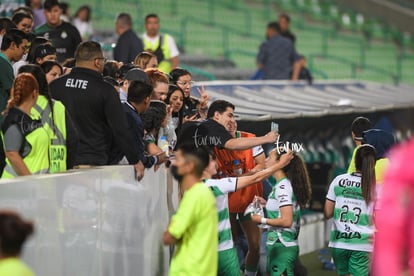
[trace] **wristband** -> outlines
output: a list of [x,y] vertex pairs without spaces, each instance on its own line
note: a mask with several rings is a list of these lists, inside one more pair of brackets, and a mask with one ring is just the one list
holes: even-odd
[[267,219],[263,217],[261,219],[261,224],[267,224]]

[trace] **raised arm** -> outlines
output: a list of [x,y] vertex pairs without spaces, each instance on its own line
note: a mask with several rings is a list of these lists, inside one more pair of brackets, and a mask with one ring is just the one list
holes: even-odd
[[[267,178],[273,174],[287,165],[291,161],[293,157],[293,152],[288,153],[281,156],[279,162],[275,162],[275,160],[269,161],[273,163],[272,164],[272,165],[265,169],[261,171],[257,172],[252,175],[239,177],[238,179],[237,190],[241,189],[253,184],[261,181]],[[272,153],[269,157],[275,159],[275,157]]]
[[239,138],[234,138],[229,140],[224,144],[224,148],[228,149],[229,150],[243,150],[252,148],[259,145],[271,143],[277,142],[276,141],[279,135],[276,131],[272,131],[270,132],[264,136],[259,137]]

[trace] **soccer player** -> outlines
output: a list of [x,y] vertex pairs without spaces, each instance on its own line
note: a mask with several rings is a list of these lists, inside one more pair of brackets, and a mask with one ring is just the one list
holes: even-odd
[[207,149],[203,147],[196,148],[189,145],[181,145],[177,150],[175,163],[171,168],[172,173],[179,183],[184,193],[178,209],[176,213],[172,218],[170,224],[164,234],[163,241],[165,245],[177,244],[176,250],[171,262],[169,275],[192,275],[217,276],[218,253],[217,255],[218,239],[218,235],[217,231],[218,223],[217,211],[213,194],[200,180],[203,172],[209,163],[209,154]]
[[[229,211],[233,240],[236,245],[239,239],[237,228],[240,226],[247,241],[248,250],[245,256],[245,272],[246,276],[252,276],[256,275],[260,256],[261,231],[255,222],[251,221],[250,214],[244,215],[244,212],[250,203],[254,200],[255,196],[262,196],[263,192],[263,183],[259,181],[245,188],[229,194]],[[217,157],[218,171],[219,178],[241,175],[235,175],[234,162],[238,161],[240,165],[239,173],[243,175],[247,175],[264,169],[266,156],[261,145],[245,150],[232,150],[213,148]],[[233,121],[226,128],[233,138],[248,137],[255,137],[255,134],[237,130],[237,122]]]
[[[259,198],[262,204],[266,204],[268,219],[257,215],[252,214],[252,220],[257,223],[261,223],[269,226],[267,238],[267,271],[272,276],[286,275],[293,276],[293,272],[294,264],[298,257],[299,252],[298,239],[300,224],[300,208],[305,207],[309,202],[311,195],[311,189],[309,177],[304,160],[299,156],[295,154],[289,165],[275,172],[274,176],[277,182],[269,196],[267,202],[262,198]],[[274,153],[270,158],[274,158],[282,163],[284,153],[279,154]]]
[[374,228],[372,218],[375,193],[375,164],[376,156],[374,147],[370,145],[362,145],[356,150],[355,161],[356,172],[349,174],[342,174],[335,178],[330,185],[326,199],[324,209],[325,218],[334,218],[331,232],[329,245],[336,268],[339,275],[368,275],[370,264],[370,252],[372,252],[372,247],[371,240],[374,232]]
[[233,276],[240,275],[240,269],[236,250],[233,243],[230,220],[229,221],[228,198],[228,193],[244,188],[255,183],[263,180],[271,175],[276,171],[287,165],[292,157],[291,153],[283,156],[280,162],[276,162],[276,158],[269,158],[267,161],[268,168],[252,175],[239,177],[233,177],[218,179],[210,179],[217,174],[217,164],[215,155],[211,150],[210,155],[210,162],[207,168],[205,169],[202,177],[205,184],[212,190],[215,197],[219,220],[218,227],[219,242],[218,249],[218,271],[217,275],[223,275]]
[[353,152],[351,161],[348,168],[347,173],[351,173],[355,172],[355,161],[354,161],[357,148],[362,144],[364,138],[363,137],[363,133],[368,130],[372,128],[372,125],[369,119],[365,117],[356,117],[352,123],[351,128],[351,135],[356,147]]

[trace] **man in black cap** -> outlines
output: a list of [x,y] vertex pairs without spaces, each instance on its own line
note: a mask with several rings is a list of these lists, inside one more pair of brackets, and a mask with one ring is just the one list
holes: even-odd
[[137,172],[138,179],[141,179],[144,173],[144,167],[139,157],[144,153],[139,151],[137,145],[132,136],[122,106],[115,88],[103,80],[102,73],[106,58],[104,57],[99,43],[88,41],[80,44],[75,52],[76,66],[70,73],[59,78],[50,83],[50,89],[54,98],[63,102],[78,130],[80,138],[77,157],[74,165],[108,165],[110,161],[109,153],[113,144],[117,146],[126,157],[129,163],[134,165]]
[[[139,151],[143,153],[145,151],[144,134],[144,127],[140,115],[149,109],[153,88],[147,75],[142,69],[134,68],[128,71],[125,78],[129,81],[127,96],[127,101],[123,102],[123,107],[128,121],[129,127],[137,144]],[[167,159],[167,158],[164,152],[156,156],[140,155],[140,159],[145,167],[147,168],[164,163]]]
[[49,60],[56,61],[57,57],[56,53],[56,49],[52,46],[48,44],[42,44],[37,47],[36,48],[34,54],[34,63],[37,64],[41,65],[42,64],[46,61],[51,61]]

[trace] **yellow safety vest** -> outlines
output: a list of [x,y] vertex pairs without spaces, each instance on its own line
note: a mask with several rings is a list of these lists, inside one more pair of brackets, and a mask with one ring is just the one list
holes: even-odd
[[[24,163],[32,174],[41,174],[48,173],[49,169],[49,151],[50,141],[49,136],[44,126],[42,126],[34,130],[23,138],[30,144],[31,150],[28,155],[23,158]],[[17,174],[14,170],[8,158],[6,158],[6,165],[2,174],[2,178],[13,178],[17,176]],[[1,133],[3,140],[4,141],[3,133]]]
[[[162,51],[165,59],[158,64],[158,69],[163,72],[167,74],[171,73],[172,65],[169,58],[171,58],[169,40],[169,35],[165,34],[163,34],[163,42],[161,46]],[[150,41],[145,38],[145,35],[143,38],[144,46],[144,50],[150,50],[154,53],[159,46],[161,34],[159,37],[157,44],[152,45]]]
[[67,135],[66,131],[65,108],[63,104],[59,101],[53,100],[53,119],[52,117],[52,113],[49,105],[48,100],[45,96],[39,95],[38,99],[35,105],[31,111],[31,117],[34,119],[38,119],[40,118],[51,140],[50,143],[49,155],[50,161],[50,167],[49,172],[52,173],[63,172],[67,170],[66,164],[67,156],[66,139]]

